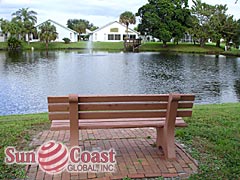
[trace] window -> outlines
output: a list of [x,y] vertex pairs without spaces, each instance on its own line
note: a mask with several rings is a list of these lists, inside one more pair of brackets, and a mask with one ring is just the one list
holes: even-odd
[[123,36],[123,40],[125,40],[127,36],[125,33]]
[[[134,34],[128,34],[129,39],[136,39],[136,35]],[[125,34],[123,35],[123,39],[124,41],[127,36],[127,34]]]
[[136,39],[136,35],[130,35],[130,39]]
[[112,34],[108,34],[108,40],[114,40],[114,35]]
[[108,34],[108,40],[121,40],[121,35],[119,34]]
[[72,39],[72,33],[70,33],[70,39]]
[[115,34],[115,40],[121,40],[121,35],[119,34]]
[[111,27],[110,32],[118,32],[119,31],[118,28],[112,28]]

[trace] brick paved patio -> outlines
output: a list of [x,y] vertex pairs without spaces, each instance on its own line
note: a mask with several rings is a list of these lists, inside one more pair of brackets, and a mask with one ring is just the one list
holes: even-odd
[[[161,150],[155,147],[156,133],[154,128],[143,128],[139,129],[125,129],[83,130],[79,131],[81,136],[79,144],[83,150],[90,150],[96,149],[107,150],[113,147],[117,153],[116,159],[117,161],[117,173],[70,173],[64,172],[57,175],[51,176],[41,171],[37,165],[30,165],[26,167],[27,175],[29,179],[63,179],[61,180],[70,179],[121,179],[125,177],[133,178],[150,178],[162,176],[163,177],[172,177],[187,178],[189,175],[197,172],[197,162],[189,156],[183,149],[181,145],[176,144],[177,154],[177,161],[166,161]],[[33,147],[37,147],[50,140],[62,142],[67,145],[69,145],[69,131],[43,131],[35,137],[31,144]]]

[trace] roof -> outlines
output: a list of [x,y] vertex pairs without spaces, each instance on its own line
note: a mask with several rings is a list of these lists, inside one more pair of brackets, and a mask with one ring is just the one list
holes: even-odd
[[74,33],[75,33],[79,34],[77,32],[67,27],[65,27],[65,26],[58,23],[57,22],[50,19],[37,25],[36,27],[41,26],[43,23],[47,22],[51,22],[65,29]]
[[[114,23],[117,23],[126,28],[126,25],[122,24],[117,21],[112,21],[114,22],[111,22],[99,28],[92,32],[93,33],[95,33],[108,26],[109,26]],[[130,28],[128,28],[129,30],[135,33],[139,34],[140,33]]]

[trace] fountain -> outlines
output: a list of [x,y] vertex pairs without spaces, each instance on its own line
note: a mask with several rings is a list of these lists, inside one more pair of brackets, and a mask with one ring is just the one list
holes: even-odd
[[86,46],[87,50],[88,55],[89,54],[93,54],[93,44],[91,39],[89,39],[87,43],[87,48]]

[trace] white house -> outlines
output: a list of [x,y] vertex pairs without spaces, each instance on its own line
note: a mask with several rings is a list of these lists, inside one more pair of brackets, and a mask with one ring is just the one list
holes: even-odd
[[6,36],[2,31],[0,26],[0,42],[5,42],[6,40]]
[[[49,22],[56,27],[56,30],[58,34],[57,39],[56,38],[55,42],[63,42],[62,38],[68,38],[72,41],[70,42],[77,42],[78,40],[78,33],[75,31],[60,24],[54,21],[49,19],[49,20],[46,21],[36,26],[36,27],[39,31],[39,28],[43,23],[48,22]],[[38,37],[33,37],[31,41],[39,41]]]
[[[126,26],[116,21],[114,21],[100,28],[99,28],[91,33],[90,36],[89,40],[94,42],[98,41],[105,42],[117,42],[124,41],[124,39],[127,35],[126,30]],[[139,37],[139,33],[136,31],[129,28],[128,30],[128,34],[131,40],[132,39],[136,39]]]

